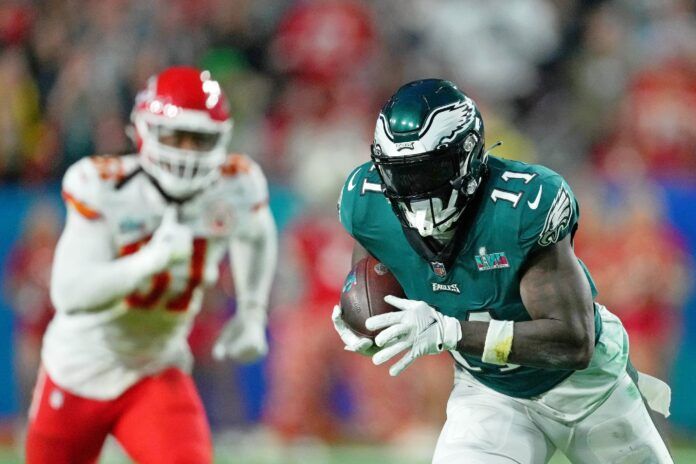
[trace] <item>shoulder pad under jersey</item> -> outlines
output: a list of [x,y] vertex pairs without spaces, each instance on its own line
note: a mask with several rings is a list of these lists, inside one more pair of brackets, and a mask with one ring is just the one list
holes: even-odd
[[348,176],[340,193],[338,201],[338,213],[340,222],[349,234],[359,240],[360,230],[369,215],[371,201],[375,201],[386,204],[386,200],[381,192],[381,182],[372,162],[367,162],[355,168]]
[[102,206],[104,197],[109,191],[113,191],[130,172],[138,167],[138,162],[134,155],[125,156],[99,155],[82,158],[69,167],[63,179],[62,186],[62,195],[68,206],[86,218],[92,220],[100,219],[103,215]]
[[250,205],[252,209],[262,208],[268,204],[269,197],[267,180],[262,170],[258,164],[248,156],[244,154],[229,154],[221,169],[222,174],[221,187],[226,190],[229,189],[231,195],[238,196],[241,203]]
[[523,213],[521,217],[519,235],[522,246],[532,252],[560,241],[569,234],[574,235],[579,219],[578,204],[573,193],[563,177],[551,170],[542,166],[532,166],[535,177],[528,185],[529,194],[524,197]]

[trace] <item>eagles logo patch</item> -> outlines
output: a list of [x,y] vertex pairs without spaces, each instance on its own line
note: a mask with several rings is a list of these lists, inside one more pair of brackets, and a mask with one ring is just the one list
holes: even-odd
[[561,233],[569,224],[572,214],[572,203],[570,195],[565,186],[561,186],[558,191],[548,212],[542,231],[537,242],[542,246],[547,246],[558,241]]

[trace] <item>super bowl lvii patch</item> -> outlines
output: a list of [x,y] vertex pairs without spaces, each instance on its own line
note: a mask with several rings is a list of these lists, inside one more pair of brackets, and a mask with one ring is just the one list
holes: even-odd
[[486,249],[481,247],[479,254],[474,257],[479,271],[484,271],[505,268],[509,268],[510,266],[507,258],[505,252],[486,253]]

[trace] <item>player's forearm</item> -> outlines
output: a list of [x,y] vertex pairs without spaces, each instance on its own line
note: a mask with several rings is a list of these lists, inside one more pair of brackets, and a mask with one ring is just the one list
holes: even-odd
[[531,321],[516,323],[514,327],[515,332],[510,359],[512,363],[537,367],[567,369],[584,369],[589,365],[594,351],[594,331],[576,331],[569,328],[565,322],[551,319],[540,319]]
[[368,251],[363,247],[356,241],[354,243],[351,262],[351,266],[353,266],[362,259],[370,256]]
[[[553,369],[583,369],[588,365],[592,357],[594,346],[594,339],[593,335],[587,337],[586,332],[575,331],[569,328],[565,322],[551,319],[541,319],[515,323],[513,327],[513,334],[512,347],[508,359],[510,363],[528,366]],[[481,356],[483,352],[489,324],[485,322],[461,321],[462,337],[457,346],[460,351],[470,355]]]
[[146,254],[141,252],[106,262],[87,262],[81,263],[67,262],[57,259],[53,268],[51,287],[51,300],[58,311],[69,313],[88,311],[97,311],[135,291],[142,281],[152,276],[154,271],[150,269]]
[[[502,343],[498,337],[510,337],[509,326],[497,324],[491,335],[490,348],[494,359],[498,348],[503,353],[509,349],[506,362],[529,366],[556,369],[583,369],[590,363],[594,348],[594,319],[592,295],[588,281],[573,252],[570,236],[537,252],[529,261],[520,282],[520,293],[522,301],[532,320],[512,324],[512,343]],[[486,322],[484,327],[472,327],[463,322],[463,352],[475,351],[477,355],[483,351],[488,328]],[[472,341],[467,341],[467,335],[477,337]],[[493,344],[495,339],[500,345]]]
[[145,248],[132,255],[116,259],[111,244],[112,240],[108,226],[102,221],[92,221],[84,218],[76,212],[69,210],[65,228],[60,238],[55,251],[51,281],[51,300],[57,311],[69,313],[83,311],[98,310],[108,304],[134,291],[139,284],[155,272],[148,256],[149,251]]
[[275,225],[269,209],[258,213],[259,226],[258,231],[253,237],[236,238],[231,241],[231,263],[234,277],[238,308],[243,312],[266,312],[270,291],[276,267],[277,255],[277,233]]

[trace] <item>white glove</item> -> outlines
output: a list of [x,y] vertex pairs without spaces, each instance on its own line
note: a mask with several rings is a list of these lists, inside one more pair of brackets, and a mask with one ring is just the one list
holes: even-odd
[[268,351],[268,345],[266,335],[266,319],[265,310],[256,307],[253,312],[239,310],[237,315],[225,325],[214,346],[212,352],[214,359],[221,361],[227,358],[231,358],[244,363],[252,362],[266,355]]
[[342,312],[340,306],[335,305],[332,314],[332,319],[335,329],[339,335],[345,346],[345,350],[369,356],[375,353],[376,351],[373,341],[368,338],[358,336],[348,327],[342,317]]
[[191,257],[193,246],[193,238],[191,230],[188,227],[177,222],[177,212],[175,206],[168,206],[164,213],[160,224],[154,233],[151,239],[139,252],[148,259],[143,260],[148,269],[149,273],[157,273],[166,269],[173,263],[187,260]]
[[460,322],[455,318],[443,315],[424,302],[399,298],[389,295],[384,298],[385,302],[402,310],[373,316],[366,320],[366,327],[371,330],[383,329],[374,339],[378,347],[385,347],[373,356],[374,364],[379,365],[389,360],[404,350],[410,350],[389,369],[390,375],[397,376],[419,357],[428,354],[437,354],[443,351],[455,349],[462,336]]

